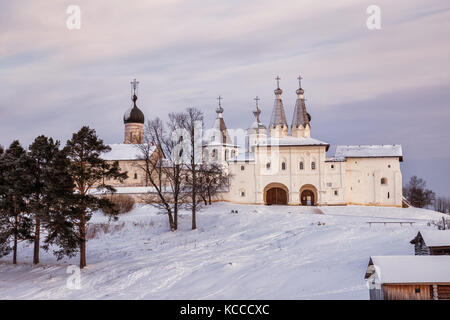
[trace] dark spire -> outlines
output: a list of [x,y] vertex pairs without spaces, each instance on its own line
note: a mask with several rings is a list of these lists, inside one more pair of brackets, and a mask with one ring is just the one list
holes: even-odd
[[274,101],[274,105],[271,117],[270,124],[271,127],[275,127],[279,125],[283,126],[287,126],[286,116],[281,98],[282,90],[279,86],[279,82],[280,78],[278,75],[275,79],[277,82],[277,88],[274,92],[276,96]]
[[307,124],[310,124],[310,116],[307,112],[305,103],[306,99],[303,98],[304,91],[301,86],[301,80],[303,79],[300,75],[297,79],[299,80],[299,87],[296,91],[298,97],[296,101],[291,127],[299,127],[301,124],[304,128]]

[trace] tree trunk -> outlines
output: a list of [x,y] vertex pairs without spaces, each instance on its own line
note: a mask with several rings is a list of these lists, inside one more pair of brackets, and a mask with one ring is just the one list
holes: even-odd
[[83,269],[86,265],[86,232],[85,217],[85,213],[83,213],[80,220],[80,226],[79,224],[81,242],[80,245],[80,269]]
[[13,264],[17,264],[17,244],[18,242],[17,237],[17,233],[15,233],[14,236],[13,254]]
[[39,262],[39,256],[40,238],[40,218],[36,216],[35,227],[35,232],[34,247],[33,264],[38,264]]
[[212,203],[211,191],[209,187],[208,190],[208,195],[209,205],[213,204]]
[[173,200],[175,201],[174,206],[174,226],[175,230],[177,230],[178,224],[178,199]]
[[18,237],[18,227],[19,221],[18,223],[18,219],[17,200],[15,195],[13,199],[14,206],[13,211],[14,209],[14,235],[13,254],[13,264],[17,264],[17,257]]

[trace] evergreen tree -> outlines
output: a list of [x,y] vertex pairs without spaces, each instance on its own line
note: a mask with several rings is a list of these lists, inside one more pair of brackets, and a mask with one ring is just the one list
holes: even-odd
[[403,187],[403,194],[407,200],[411,205],[415,207],[422,208],[432,204],[435,198],[435,194],[432,190],[426,189],[426,182],[422,179],[416,176],[412,176],[408,184]]
[[[64,247],[61,251],[68,253],[76,249],[77,245],[72,242],[76,240],[71,219],[73,218],[73,211],[71,206],[74,200],[73,192],[74,188],[73,181],[68,171],[70,162],[69,162],[65,152],[59,150],[59,141],[54,142],[52,138],[48,138],[44,136],[38,136],[29,148],[29,156],[33,165],[31,185],[32,185],[32,194],[29,204],[35,223],[33,264],[39,263],[40,236],[41,227],[47,229],[47,236],[44,249],[48,249],[51,243],[56,243]],[[60,259],[62,254],[57,254]]]
[[111,192],[115,192],[114,188],[106,183],[109,180],[117,180],[122,181],[127,178],[127,172],[121,172],[117,161],[111,163],[102,159],[100,155],[111,150],[109,146],[105,145],[101,139],[97,136],[95,131],[84,125],[78,132],[73,134],[72,139],[68,141],[64,149],[71,161],[69,171],[75,183],[75,204],[73,208],[73,213],[77,228],[77,234],[80,240],[80,268],[86,267],[86,224],[92,216],[92,212],[105,207],[110,208],[106,211],[115,213],[113,204],[109,199],[97,197],[88,192],[93,188],[104,189]]
[[0,242],[0,254],[8,254],[12,249],[13,253],[13,264],[17,264],[17,254],[19,240],[32,240],[32,220],[28,212],[29,208],[28,205],[32,190],[30,184],[32,167],[31,162],[26,152],[16,139],[10,146],[0,157]]

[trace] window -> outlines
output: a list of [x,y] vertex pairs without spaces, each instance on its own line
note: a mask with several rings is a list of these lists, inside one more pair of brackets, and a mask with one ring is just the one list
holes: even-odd
[[391,165],[389,163],[388,168],[391,168]]
[[215,149],[213,149],[211,155],[212,159],[216,159],[217,155],[217,150]]
[[420,293],[420,291],[421,293],[420,288],[415,288],[415,293]]
[[327,187],[332,187],[332,183],[327,183]]
[[182,157],[183,153],[183,149],[182,148],[179,152],[179,157]]
[[390,196],[390,192],[387,193],[387,197],[389,200]]
[[331,168],[332,169],[334,169],[334,165],[332,163]]
[[233,159],[236,155],[236,154],[235,150],[232,150],[231,152],[231,156]]
[[137,179],[138,178],[137,173],[134,173],[134,179]]
[[245,197],[245,190],[242,190],[241,188],[240,193],[241,197]]
[[387,183],[387,179],[383,177],[382,179],[381,177],[381,181],[380,181],[382,185],[386,185]]
[[282,170],[286,170],[286,163],[284,162],[282,162]]
[[245,168],[242,164],[240,168],[242,172],[243,170],[244,172]]
[[228,160],[229,152],[229,151],[227,148],[225,151],[225,161]]
[[313,162],[311,162],[311,169],[314,170],[316,169],[316,164],[313,160]]
[[334,190],[334,195],[337,196],[338,196],[338,190]]
[[212,143],[215,139],[215,136],[211,136],[211,141]]
[[271,163],[269,162],[267,163],[266,164],[266,169],[268,169],[269,170],[271,166]]
[[300,170],[304,170],[304,165],[303,161],[299,163],[299,168]]

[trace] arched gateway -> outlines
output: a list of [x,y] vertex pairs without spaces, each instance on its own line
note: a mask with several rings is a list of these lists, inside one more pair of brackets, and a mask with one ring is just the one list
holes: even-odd
[[288,203],[288,197],[289,193],[287,187],[281,184],[277,183],[272,183],[274,184],[269,184],[264,190],[264,198],[265,204],[270,205],[287,205]]
[[305,185],[301,187],[300,192],[300,201],[301,205],[306,206],[313,206],[317,204],[317,189],[312,185]]

